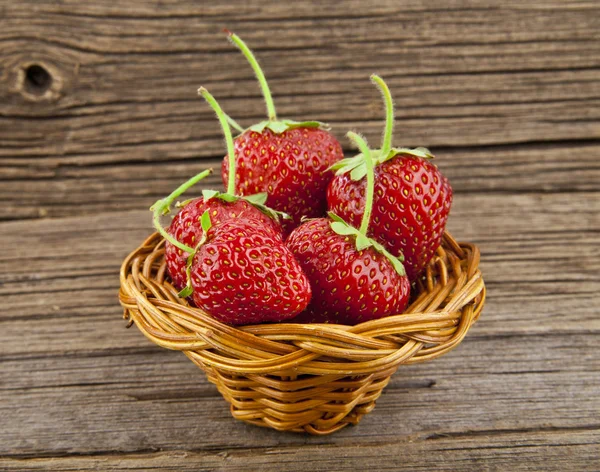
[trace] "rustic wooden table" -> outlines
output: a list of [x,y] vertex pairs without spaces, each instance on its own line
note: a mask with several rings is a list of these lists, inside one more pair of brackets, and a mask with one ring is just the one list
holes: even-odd
[[[596,1],[532,1],[500,7],[482,1],[262,2],[229,1],[220,5],[178,1],[144,2],[0,1],[0,236],[2,243],[0,282],[0,470],[267,470],[271,471],[394,470],[600,470],[600,366],[598,348],[600,326],[600,7]],[[345,131],[356,128],[376,143],[382,126],[382,104],[368,77],[374,71],[386,77],[397,101],[397,144],[430,146],[456,191],[449,229],[458,239],[478,243],[489,297],[482,316],[459,348],[434,362],[400,368],[371,413],[360,424],[324,438],[282,433],[234,422],[216,389],[185,356],[154,346],[134,328],[127,331],[117,299],[119,262],[151,232],[149,205],[204,166],[217,166],[224,151],[219,126],[207,105],[195,95],[200,84],[209,87],[229,113],[247,125],[265,116],[260,92],[249,67],[220,31],[225,26],[238,32],[257,52],[271,85],[281,116],[328,121],[349,152]]]

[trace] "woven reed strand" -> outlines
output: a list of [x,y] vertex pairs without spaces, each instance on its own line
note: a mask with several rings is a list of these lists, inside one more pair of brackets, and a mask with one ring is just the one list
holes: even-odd
[[479,267],[479,250],[474,244],[456,242],[447,232],[424,277],[413,292],[412,303],[405,313],[352,326],[325,324],[269,324],[235,327],[222,324],[177,296],[177,291],[168,280],[164,258],[164,241],[156,232],[125,259],[121,268],[119,298],[124,310],[124,317],[137,326],[144,335],[159,346],[180,351],[204,371],[230,405],[232,415],[239,420],[280,430],[321,434],[329,434],[349,424],[355,424],[375,407],[375,402],[399,365],[427,361],[443,355],[458,345],[481,312],[485,299],[485,288]]

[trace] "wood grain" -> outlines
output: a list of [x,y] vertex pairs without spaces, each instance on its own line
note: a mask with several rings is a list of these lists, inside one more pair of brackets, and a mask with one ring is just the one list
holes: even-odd
[[[0,459],[0,465],[18,471],[52,470],[57,472],[83,470],[105,470],[118,471],[135,470],[194,471],[227,471],[284,470],[294,472],[310,470],[326,472],[333,471],[354,471],[357,466],[380,471],[415,470],[463,471],[478,470],[505,470],[518,471],[532,470],[532,465],[544,471],[584,470],[597,463],[598,433],[592,430],[574,431],[568,429],[564,431],[557,430],[525,432],[504,431],[496,434],[483,433],[460,436],[449,435],[402,442],[383,443],[373,446],[363,447],[359,445],[343,450],[344,461],[340,461],[340,450],[338,445],[304,445],[300,447],[279,447],[253,448],[252,452],[242,449],[203,452],[187,451],[155,452],[150,450],[145,454],[77,456],[34,459]],[[496,458],[495,466],[489,467],[491,457]],[[523,433],[527,434],[527,439],[523,439]],[[519,453],[510,453],[516,449]]]
[[[39,166],[35,164],[2,167],[5,176],[0,187],[0,198],[4,203],[0,208],[0,220],[29,219],[47,216],[58,217],[99,212],[132,210],[148,208],[157,200],[169,194],[171,190],[205,168],[211,168],[215,171],[197,187],[221,189],[220,168],[222,157],[216,158],[146,163],[113,164],[88,166],[64,165]],[[514,193],[583,192],[597,191],[600,186],[600,145],[593,143],[565,143],[558,145],[513,145],[456,149],[452,148],[433,149],[437,157],[436,164],[451,181],[455,194],[478,193],[510,194]],[[199,190],[191,190],[189,195],[199,195]]]
[[[0,251],[0,470],[326,470],[600,470],[600,358],[598,354],[600,287],[600,7],[593,1],[488,2],[481,0],[434,1],[248,2],[121,1],[0,1],[0,239],[4,251]],[[239,33],[256,52],[270,82],[280,116],[327,120],[349,154],[353,152],[343,135],[350,129],[362,131],[374,146],[381,133],[383,113],[380,97],[367,78],[378,71],[389,82],[397,106],[396,144],[430,146],[456,193],[448,228],[456,238],[479,244],[488,296],[483,315],[459,348],[434,362],[404,367],[396,373],[373,411],[358,425],[328,437],[315,438],[260,429],[234,421],[218,392],[183,355],[153,346],[134,328],[127,330],[117,300],[119,262],[151,231],[149,205],[205,166],[216,168],[205,186],[220,187],[218,169],[224,150],[220,129],[209,108],[195,94],[201,84],[212,90],[226,111],[246,125],[264,118],[264,106],[250,67],[220,31],[225,26]],[[50,84],[28,71],[30,65],[40,65],[52,76]]]
[[[206,85],[221,101],[226,110],[247,125],[263,118],[265,109],[250,68],[219,31],[219,22],[236,30],[255,48],[271,82],[280,114],[297,118],[308,117],[330,122],[346,148],[345,131],[358,128],[376,143],[383,115],[379,97],[367,78],[374,70],[384,75],[394,93],[398,110],[397,140],[405,145],[427,145],[454,159],[463,152],[478,161],[493,162],[498,149],[481,150],[472,146],[535,143],[534,152],[545,142],[584,140],[594,145],[590,155],[570,163],[582,172],[591,166],[592,174],[579,186],[594,183],[599,169],[589,159],[597,159],[600,134],[600,40],[600,16],[595,3],[536,3],[510,8],[492,8],[479,4],[458,4],[453,8],[386,1],[361,18],[359,2],[326,5],[307,2],[290,10],[248,7],[245,2],[196,7],[183,3],[152,8],[146,2],[130,2],[115,13],[111,6],[72,2],[5,3],[0,36],[3,52],[0,58],[0,177],[4,202],[0,219],[72,215],[83,193],[89,196],[79,211],[89,211],[138,208],[140,193],[164,194],[165,188],[150,190],[145,183],[160,174],[170,185],[200,165],[199,158],[213,166],[224,150],[217,123],[210,109],[195,96],[198,85]],[[40,62],[54,76],[53,89],[40,98],[27,92],[21,82],[26,65]],[[293,34],[269,35],[284,18],[291,23]],[[23,20],[34,13],[30,31],[23,32]],[[527,154],[527,148],[507,149],[512,156]],[[118,171],[119,179],[102,174]],[[535,185],[533,190],[553,183]]]

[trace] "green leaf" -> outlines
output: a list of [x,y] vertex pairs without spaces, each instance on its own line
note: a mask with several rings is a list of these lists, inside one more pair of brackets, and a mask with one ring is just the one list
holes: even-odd
[[400,154],[406,154],[425,159],[431,159],[435,157],[427,148],[423,147],[418,147],[413,149],[401,147],[402,148],[392,148],[388,156],[380,156],[376,163],[381,163],[391,159]]
[[205,189],[206,190],[202,190],[202,194],[205,201],[207,201],[221,193],[215,190],[211,190]]
[[181,298],[186,298],[193,294],[193,289],[191,286],[187,286],[179,292],[178,295]]
[[346,158],[339,161],[330,166],[327,170],[337,170],[336,174],[339,175],[350,171],[359,165],[364,163],[364,158],[361,153],[351,158]]
[[337,234],[346,236],[347,235],[354,235],[358,234],[356,229],[351,227],[345,223],[335,221],[330,223],[331,229]]
[[264,205],[265,204],[268,197],[268,195],[265,191],[261,193],[254,194],[252,195],[244,196],[243,199],[251,203],[256,204]]
[[397,259],[392,257],[393,258],[388,258],[392,264],[394,268],[399,275],[404,276],[406,275],[405,269],[402,263]]
[[227,193],[219,193],[216,197],[226,202],[231,203],[236,202],[240,197]]
[[351,236],[355,237],[355,246],[358,252],[371,247],[376,251],[385,256],[392,264],[397,273],[403,276],[407,274],[401,261],[404,260],[403,256],[395,257],[390,253],[378,242],[364,235],[357,229],[347,223],[337,215],[332,212],[328,212],[328,216],[333,220],[330,224],[331,229],[337,234],[345,236]]
[[202,190],[202,194],[206,202],[212,198],[218,198],[224,201],[231,203],[237,201],[240,197],[226,193],[222,193],[214,190]]
[[334,213],[332,212],[327,212],[327,215],[334,221],[342,223],[347,225],[347,223],[340,217]]
[[406,275],[405,269],[402,263],[404,259],[403,255],[396,257],[390,253],[380,244],[374,240],[371,240],[373,248],[378,252],[386,257],[392,264],[397,273],[402,276]]
[[[366,174],[366,167],[363,154],[361,153],[353,157],[343,159],[330,166],[328,170],[335,170],[337,175],[343,174],[351,172],[351,178],[356,181],[361,180]],[[381,149],[371,150],[374,165],[380,164],[389,160],[400,154],[407,154],[426,159],[430,159],[434,157],[432,153],[427,148],[419,147],[414,149],[408,148],[392,148],[386,156],[381,155]]]
[[417,148],[410,150],[408,153],[416,156],[428,159],[431,159],[435,157],[430,151],[428,148],[422,147],[417,147]]
[[300,122],[287,119],[275,120],[271,121],[269,120],[258,123],[248,128],[248,130],[262,133],[265,129],[269,129],[275,133],[280,134],[290,129],[305,127],[308,128],[317,128],[327,130],[331,129],[328,124],[317,121],[304,121]]
[[363,163],[352,170],[350,174],[351,179],[355,181],[359,181],[366,176],[367,172],[366,164]]
[[265,193],[261,193],[253,195],[246,197],[240,197],[242,198],[250,203],[259,210],[271,218],[278,222],[279,222],[280,218],[288,220],[292,219],[291,216],[286,213],[275,210],[267,206],[263,203],[259,203],[265,195],[264,199],[266,202],[267,194]]
[[236,196],[228,193],[221,193],[216,197],[224,201],[231,203],[235,202],[241,198]]
[[372,246],[372,244],[369,238],[368,238],[364,235],[360,233],[356,236],[356,248],[359,252],[360,251],[367,249],[367,248]]
[[300,122],[287,119],[285,119],[280,121],[287,125],[288,129],[303,127],[312,128],[319,128],[327,130],[330,129],[329,125],[325,123],[317,121],[304,121]]
[[201,219],[201,224],[202,228],[205,233],[211,228],[212,224],[210,218],[209,211],[207,210],[202,214]]
[[276,134],[280,134],[284,132],[289,129],[289,126],[285,123],[281,121],[272,121],[274,122],[269,122],[269,123],[266,127],[271,130]]
[[193,199],[187,199],[187,200],[180,202],[176,202],[175,206],[178,208],[182,208],[188,205]]
[[269,123],[269,121],[263,121],[261,122],[256,124],[249,127],[248,130],[260,133],[262,133]]

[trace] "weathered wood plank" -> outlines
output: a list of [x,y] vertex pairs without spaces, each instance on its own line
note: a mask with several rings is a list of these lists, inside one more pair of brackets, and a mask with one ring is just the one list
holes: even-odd
[[593,430],[550,430],[544,431],[525,432],[521,434],[511,431],[455,436],[426,438],[364,446],[358,444],[343,449],[338,445],[304,445],[300,448],[273,447],[246,449],[224,449],[220,451],[201,452],[180,450],[176,451],[121,455],[108,453],[96,456],[73,456],[61,458],[23,459],[0,459],[0,466],[17,471],[51,470],[58,472],[93,470],[108,470],[115,471],[138,470],[191,471],[203,470],[220,471],[279,471],[283,469],[290,472],[313,471],[352,471],[358,469],[384,471],[391,470],[454,471],[509,470],[513,471],[526,470],[562,471],[567,470],[593,470],[598,463],[599,433]]
[[[214,168],[214,173],[198,185],[198,188],[222,188],[220,177],[221,158],[201,160],[193,159],[183,161],[90,166],[53,163],[31,158],[21,162],[15,160],[2,166],[0,158],[0,198],[3,202],[0,212],[0,220],[78,215],[107,211],[145,209],[203,168]],[[542,145],[510,146],[433,150],[438,156],[436,163],[450,180],[457,195],[468,193],[515,193],[600,191],[600,144],[569,143],[555,146]]]
[[[214,22],[223,21],[242,34],[260,55],[283,115],[312,117],[332,122],[338,135],[358,126],[369,135],[378,135],[382,115],[378,95],[366,78],[375,70],[389,79],[397,101],[404,143],[455,146],[600,138],[600,98],[598,81],[600,16],[593,2],[574,6],[558,2],[513,8],[457,7],[442,9],[387,1],[360,17],[360,1],[332,7],[343,16],[332,15],[331,6],[311,1],[292,9],[276,4],[264,8],[248,7],[245,3],[207,6],[175,4],[157,9],[134,3],[119,7],[117,13],[108,5],[91,6],[77,2],[8,3],[4,8],[0,41],[3,47],[0,99],[0,140],[6,143],[0,154],[8,158],[37,156],[73,163],[152,161],[216,156],[222,150],[212,113],[194,95],[200,84],[209,86],[230,113],[249,123],[263,116],[263,106],[249,68],[219,32]],[[56,79],[47,99],[21,91],[19,73],[31,63],[42,63]],[[278,29],[283,18],[294,19],[294,29]],[[22,34],[24,16],[35,33]]]
[[400,368],[378,402],[377,408],[356,427],[345,429],[328,438],[312,438],[248,426],[231,418],[226,404],[197,368],[182,355],[158,348],[135,350],[100,351],[93,355],[68,354],[6,361],[0,374],[2,401],[0,408],[5,419],[0,435],[0,456],[31,456],[50,451],[54,454],[93,454],[108,451],[187,450],[216,451],[284,446],[337,445],[345,451],[359,444],[365,447],[393,441],[405,442],[429,437],[496,436],[510,431],[526,440],[530,433],[540,430],[587,430],[600,429],[597,419],[598,400],[595,394],[600,386],[600,364],[593,352],[597,335],[542,335],[535,336],[470,338],[456,350],[436,362]]
[[[524,436],[510,431],[492,434],[439,437],[432,440],[414,440],[367,446],[357,445],[343,449],[336,445],[303,445],[301,449],[276,447],[241,450],[237,449],[205,452],[177,451],[119,455],[109,453],[101,455],[30,459],[0,459],[0,466],[17,471],[51,470],[58,472],[97,470],[125,471],[132,470],[195,471],[199,470],[222,471],[280,471],[284,466],[286,471],[352,471],[358,469],[385,471],[411,470],[469,471],[492,470],[539,470],[561,472],[565,470],[592,470],[598,462],[597,448],[600,440],[597,431],[551,430],[547,432],[531,432]],[[486,438],[486,443],[482,444],[482,437]]]

